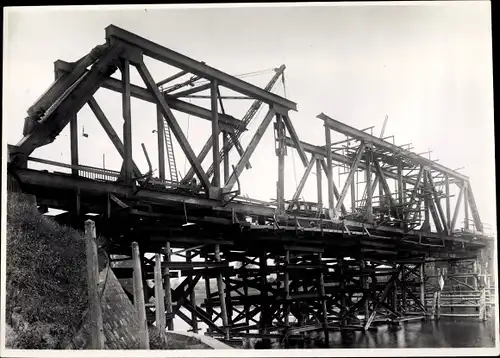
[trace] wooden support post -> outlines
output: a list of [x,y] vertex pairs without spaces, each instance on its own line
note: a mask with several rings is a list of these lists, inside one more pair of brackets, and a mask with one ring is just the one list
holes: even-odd
[[[221,312],[222,319],[223,325],[223,329],[225,332],[225,338],[229,340],[229,331],[228,318],[226,306],[226,299],[224,289],[224,283],[222,279],[222,275],[220,272],[217,276],[217,281],[219,296]],[[216,262],[221,262],[220,252],[220,248],[219,244],[215,244],[215,258]]]
[[233,307],[231,299],[231,281],[230,283],[231,278],[230,275],[226,274],[224,276],[224,283],[226,294],[226,305],[227,311],[228,325],[232,327],[233,321]]
[[165,297],[164,293],[160,254],[156,253],[155,256],[155,266],[154,270],[155,306],[156,326],[160,332],[160,336],[164,341],[166,338],[166,334],[165,332],[166,328],[165,301]]
[[159,176],[160,180],[166,180],[165,171],[165,125],[164,118],[160,106],[157,105],[157,135],[158,157],[158,164]]
[[139,349],[149,349],[149,338],[146,314],[145,305],[143,286],[141,264],[138,242],[133,242],[132,245],[133,272],[134,290],[134,303],[136,310],[138,314],[139,322]]
[[122,105],[123,117],[124,121],[123,128],[123,134],[125,154],[124,163],[125,181],[126,185],[131,185],[132,183],[133,166],[132,157],[132,136],[131,113],[131,100],[130,93],[131,95],[130,82],[130,71],[129,60],[123,58],[122,63]]
[[80,217],[81,213],[81,193],[80,188],[77,188],[76,190],[75,203],[75,209],[76,217]]
[[230,172],[230,165],[229,158],[230,160],[229,143],[230,143],[229,138],[229,133],[225,132],[223,132],[223,140],[224,156],[223,161],[224,167],[224,184],[228,180],[231,173]]
[[89,308],[91,320],[91,349],[104,349],[104,344],[105,338],[103,330],[103,321],[100,295],[98,291],[99,279],[98,256],[97,252],[95,223],[91,220],[87,220],[85,223],[86,249],[87,259],[87,282],[88,288]]
[[477,259],[473,261],[473,271],[472,284],[474,288],[474,290],[477,290],[478,288],[478,264]]
[[276,120],[275,127],[276,139],[277,143],[276,154],[278,157],[278,176],[277,193],[277,197],[278,213],[281,215],[285,214],[285,195],[284,191],[285,183],[285,171],[284,173],[285,165],[286,144],[285,140],[286,138],[285,127],[282,116],[281,114],[276,113]]
[[424,275],[425,267],[425,262],[422,262],[420,266],[420,290],[420,300],[423,306],[426,307],[425,290],[425,279]]
[[[320,294],[322,297],[321,301],[322,303],[323,326],[324,335],[325,339],[325,343],[326,347],[329,347],[329,341],[328,318],[328,311],[327,306],[325,286],[323,269],[321,269],[319,278],[320,290]],[[323,263],[322,258],[322,254],[318,252],[318,256],[319,264],[322,265]]]
[[[341,310],[340,312],[342,316],[346,310],[346,301],[345,290],[345,286],[344,273],[343,275],[344,269],[344,261],[343,257],[338,257],[338,265],[339,269],[340,277],[339,287],[341,295],[341,301],[340,299],[341,305]],[[344,324],[346,320],[344,320],[340,322],[340,324]]]
[[[290,262],[290,251],[287,249],[285,253],[284,265],[282,265],[283,269],[284,280],[284,284],[285,300],[283,309],[284,315],[284,323],[287,330],[290,325],[289,319],[290,313],[290,288],[289,277],[288,266]],[[286,337],[285,342],[285,348],[289,348],[289,342]]]
[[432,306],[431,311],[431,315],[430,319],[432,320],[436,319],[437,313],[437,307],[438,295],[438,291],[435,291],[433,295]]
[[[71,165],[75,166],[79,165],[78,141],[78,133],[77,114],[75,114],[71,116],[70,123],[70,134],[71,156]],[[78,176],[79,174],[78,168],[77,170],[73,168],[71,171],[73,176]]]
[[[171,292],[170,271],[169,267],[167,266],[164,271],[164,277],[165,295],[166,311],[168,315],[169,313],[169,317],[167,320],[167,327],[170,331],[174,330],[174,319],[170,317],[173,312],[173,308]],[[165,257],[165,261],[167,264],[171,262],[171,253],[170,242],[166,241],[165,244],[164,253]]]
[[332,158],[331,141],[331,135],[330,128],[326,126],[325,122],[325,142],[327,165],[327,169],[326,176],[327,174],[328,192],[329,214],[330,219],[333,217],[334,203],[333,176]]
[[[392,307],[393,311],[397,313],[398,309],[398,285],[396,280],[395,279],[393,286],[392,303]],[[396,267],[397,269],[397,264]]]
[[[194,310],[191,313],[191,325],[193,333],[197,333],[198,331],[198,325],[197,316]],[[196,298],[195,289],[193,286],[190,293],[189,292],[191,304],[195,307],[196,307]],[[190,263],[192,262],[191,258],[192,254],[191,250],[187,250],[186,253],[186,263]],[[193,279],[191,274],[188,274],[187,277],[188,287],[191,287]]]
[[[363,295],[368,295],[368,288],[369,290],[368,283],[368,276],[366,275],[362,275],[361,277],[361,281],[362,287],[364,291]],[[369,302],[368,297],[364,302],[364,310],[365,322],[367,322],[370,316],[369,307]],[[364,259],[360,259],[360,268],[362,272],[366,268],[366,264]]]
[[218,106],[218,84],[216,80],[212,80],[211,85],[211,94],[210,92],[211,100],[212,122],[212,142],[213,164],[214,172],[213,181],[213,185],[218,188],[221,186],[220,179],[220,173],[219,134],[220,133],[219,129]]
[[486,287],[482,287],[480,291],[479,306],[479,319],[483,321],[486,321],[487,319],[486,304]]
[[[244,297],[248,297],[249,292],[248,289],[247,273],[246,266],[247,262],[246,264],[247,257],[243,255],[242,265],[241,270],[242,268],[243,289]],[[247,300],[245,300],[244,307],[245,316],[245,320],[246,326],[249,326],[250,322],[250,318],[249,314],[250,306]],[[246,333],[250,333],[250,329],[248,328],[247,327]]]
[[436,308],[436,319],[438,319],[440,318],[441,302],[441,290],[437,291]]
[[405,264],[401,264],[401,305],[402,313],[405,314],[406,312],[407,304],[406,299],[407,301],[406,288],[405,268]]
[[[263,247],[259,258],[261,289],[261,305],[260,322],[260,326],[259,333],[264,335],[268,333],[268,320],[270,319],[269,314],[269,308],[267,288],[267,254],[266,249],[267,248]],[[269,342],[269,340],[263,340],[263,342]]]
[[[204,277],[205,282],[206,300],[207,313],[210,320],[211,321],[213,321],[213,316],[212,314],[213,306],[211,294],[210,279],[209,275]],[[208,326],[207,329],[208,332],[212,332],[213,328],[210,326]]]

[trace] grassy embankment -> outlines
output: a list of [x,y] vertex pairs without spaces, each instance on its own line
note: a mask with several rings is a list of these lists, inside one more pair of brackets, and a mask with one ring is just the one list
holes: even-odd
[[7,208],[7,232],[6,309],[7,323],[13,326],[14,330],[9,333],[8,348],[37,349],[59,348],[73,336],[81,324],[82,314],[87,306],[86,261],[84,237],[78,231],[59,225],[51,219],[39,214],[35,206],[27,200],[15,194],[9,194]]
[[[9,193],[7,208],[7,226],[6,315],[7,319],[6,340],[6,348],[31,349],[53,349],[64,348],[79,330],[84,322],[88,293],[87,288],[86,247],[84,234],[69,227],[60,225],[50,218],[39,213],[35,205],[25,198],[14,193]],[[169,337],[167,342],[162,340],[157,329],[149,326],[150,349],[199,349],[208,347],[194,339]],[[138,347],[122,347],[126,349],[138,349]],[[98,238],[101,244],[103,238]]]

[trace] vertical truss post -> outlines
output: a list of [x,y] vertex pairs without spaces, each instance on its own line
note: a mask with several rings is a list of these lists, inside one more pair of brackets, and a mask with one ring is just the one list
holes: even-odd
[[221,186],[220,179],[220,172],[219,141],[219,137],[218,108],[218,84],[216,80],[211,80],[211,100],[212,122],[212,142],[213,164],[214,172],[213,181],[213,185],[218,188]]
[[[293,206],[295,201],[299,199],[306,182],[315,163],[317,163],[316,159],[317,158],[313,155],[299,183],[293,196],[291,201],[292,201],[289,205],[288,210],[291,210]],[[317,179],[320,180],[321,182],[321,179]]]
[[405,217],[405,221],[406,220],[415,215],[412,215],[412,211],[411,210],[415,201],[419,188],[422,178],[424,172],[424,168],[421,164],[419,170],[416,181],[409,200],[407,206],[408,209],[410,209],[407,213]]
[[458,198],[456,203],[455,206],[454,212],[450,228],[450,230],[452,233],[454,229],[456,224],[456,221],[458,217],[459,210],[461,205],[462,199],[464,195],[464,189],[465,187],[463,181],[462,184],[460,186],[460,190]]
[[131,113],[131,109],[130,66],[129,59],[122,59],[122,109],[124,122],[123,127],[124,149],[124,167],[125,181],[126,185],[132,185],[132,173],[133,169],[132,156],[132,136]]
[[371,180],[372,150],[371,152],[372,144],[368,144],[365,152],[366,160],[366,186],[367,190],[366,201],[366,213],[365,215],[366,221],[370,223],[373,222],[372,196],[373,192],[370,190],[371,186]]
[[348,190],[351,185],[354,185],[354,176],[357,170],[360,161],[363,155],[365,147],[365,145],[362,141],[356,153],[355,158],[352,164],[347,178],[343,188],[337,201],[334,211],[334,217],[338,219],[340,210]]
[[323,204],[322,183],[322,175],[321,160],[320,158],[316,158],[316,166],[317,186],[317,192],[318,208],[321,209],[321,213],[323,209]]
[[[95,99],[96,98],[91,97],[87,103],[90,108],[99,122],[120,155],[125,163],[125,150],[124,145],[116,132],[102,110]],[[138,177],[141,176],[141,173],[136,165],[132,159],[133,171],[134,175]]]
[[160,106],[157,105],[157,130],[158,162],[159,174],[160,180],[165,180],[165,139],[164,135],[165,135],[164,121]]
[[277,143],[276,154],[278,157],[278,180],[277,191],[278,213],[281,215],[285,213],[285,205],[284,188],[285,180],[284,171],[286,148],[286,132],[285,126],[283,120],[283,115],[276,113],[276,120],[275,127],[276,139]]
[[424,167],[423,178],[423,183],[424,205],[424,222],[422,226],[422,230],[425,231],[430,231],[430,206],[429,193],[428,180],[428,176],[427,174],[428,168]]
[[189,143],[183,133],[169,106],[168,106],[164,97],[160,92],[148,69],[143,62],[139,62],[136,66],[138,72],[146,86],[151,93],[156,104],[160,106],[163,116],[167,119],[169,127],[172,131],[176,139],[201,182],[206,191],[209,191],[210,185],[208,177],[203,169],[201,164],[198,160]]
[[137,242],[133,242],[132,245],[133,267],[134,296],[134,302],[136,310],[138,314],[139,320],[139,349],[149,349],[149,338],[148,334],[144,295],[140,255],[139,251],[139,247]]
[[174,330],[174,322],[173,317],[170,316],[173,314],[173,309],[171,291],[170,274],[170,270],[168,265],[171,261],[171,253],[170,242],[166,241],[164,251],[166,267],[164,273],[165,298],[166,307],[166,311],[168,316],[167,321],[167,327],[170,331]]
[[[194,309],[191,313],[191,321],[192,331],[195,333],[199,332],[198,331],[198,323],[197,319],[196,312]],[[193,307],[194,308],[196,308],[196,298],[195,289],[194,286],[191,290],[190,295],[190,300]],[[192,251],[187,249],[186,254],[186,263],[191,263],[192,261],[191,256],[192,258]],[[193,279],[191,274],[190,273],[187,277],[188,287],[191,287]]]
[[470,207],[472,216],[476,230],[480,232],[483,232],[484,228],[483,229],[483,224],[481,221],[478,209],[475,200],[472,189],[470,183],[471,182],[467,182],[468,191],[467,194],[468,199],[468,203]]
[[445,199],[446,207],[446,217],[447,225],[450,230],[449,234],[451,235],[451,219],[450,200],[450,194],[449,179],[449,175],[447,174],[445,174],[445,189],[446,201]]
[[267,128],[277,112],[271,106],[266,116],[262,121],[247,147],[241,157],[236,166],[234,171],[230,176],[227,182],[225,183],[224,192],[230,191],[235,184],[238,178],[247,164],[250,158],[260,141]]
[[[71,156],[71,164],[72,166],[76,166],[79,164],[78,141],[77,115],[78,114],[75,114],[71,116],[70,123],[70,134]],[[80,175],[78,169],[72,168],[71,173],[72,171],[72,175],[76,176]]]
[[[397,187],[399,208],[398,212],[400,212],[401,213],[400,217],[403,217],[402,213],[403,214],[402,209],[405,202],[404,193],[403,175],[402,160],[400,157],[398,161],[397,172]],[[403,227],[403,222],[401,222],[401,227]]]
[[[225,332],[225,338],[229,340],[229,332],[228,317],[226,305],[226,300],[224,287],[224,283],[222,278],[222,274],[219,272],[217,276],[217,282],[221,312],[222,319],[223,325],[223,329]],[[216,243],[214,253],[215,251],[215,258],[216,262],[221,262],[220,251],[220,245]]]
[[380,209],[381,209],[387,205],[386,195],[385,195],[382,181],[380,177],[380,176],[377,175],[378,181],[378,192],[379,196],[378,201],[379,199],[379,205]]
[[326,144],[325,145],[327,157],[327,171],[326,171],[328,187],[328,192],[329,214],[329,218],[333,218],[334,203],[333,182],[332,154],[331,145],[331,129],[327,126],[325,121],[324,129],[325,127],[325,140]]
[[469,199],[469,190],[468,186],[466,182],[463,183],[464,189],[464,204],[463,202],[464,208],[464,220],[465,218],[464,226],[464,230],[469,230],[469,209],[468,205]]
[[223,142],[224,156],[223,160],[224,172],[224,184],[228,180],[230,175],[229,150],[229,142],[230,144],[229,137],[229,133],[225,132],[223,132]]
[[356,205],[356,197],[357,187],[358,175],[358,171],[356,171],[356,179],[353,179],[353,182],[350,188],[351,190],[350,197],[351,195],[351,209],[352,213],[355,213]]
[[161,259],[160,254],[156,253],[155,256],[154,281],[155,297],[155,306],[156,326],[160,333],[161,338],[164,339],[166,338],[165,329],[166,331],[165,312],[165,300],[162,275],[161,264]]

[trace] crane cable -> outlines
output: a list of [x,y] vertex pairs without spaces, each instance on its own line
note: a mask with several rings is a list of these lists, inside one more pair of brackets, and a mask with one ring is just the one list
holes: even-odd
[[[295,187],[297,188],[298,185],[297,180],[297,175],[296,171],[295,158],[294,152],[292,149],[292,162],[294,174]],[[285,100],[287,97],[287,91],[286,87],[285,76],[284,71],[281,76],[282,78],[282,82],[284,94]]]

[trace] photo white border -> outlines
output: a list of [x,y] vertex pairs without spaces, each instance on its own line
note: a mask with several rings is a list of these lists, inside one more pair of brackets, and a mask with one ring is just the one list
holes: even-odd
[[[487,355],[496,356],[500,355],[499,344],[498,271],[497,243],[495,240],[494,271],[494,277],[496,286],[495,295],[495,348],[419,348],[411,349],[407,348],[373,349],[350,348],[338,349],[290,349],[268,350],[246,350],[242,349],[228,350],[108,350],[104,351],[86,350],[17,350],[5,348],[5,327],[6,247],[6,232],[7,184],[6,180],[7,166],[7,131],[2,129],[2,145],[1,188],[2,192],[1,209],[1,247],[0,256],[1,260],[0,293],[0,356],[5,357],[114,357],[223,357],[235,356],[250,357],[260,356],[281,357],[285,356],[294,357],[329,357],[336,355],[350,357],[385,356],[389,357],[396,356],[482,356]],[[56,9],[60,11],[72,11],[83,10],[88,11],[149,9],[153,10],[168,9],[241,8],[257,7],[261,8],[294,7],[349,6],[347,7],[366,6],[439,6],[461,1],[382,1],[378,2],[343,2],[279,3],[212,4],[180,4],[160,5],[156,4],[130,5],[120,5],[30,6],[20,6],[4,7],[4,39],[6,38],[9,13],[18,11],[39,13]],[[5,62],[8,52],[8,45],[5,40],[3,44],[4,64],[3,74],[5,79]],[[8,92],[3,82],[3,101]],[[2,127],[7,126],[4,121]]]

